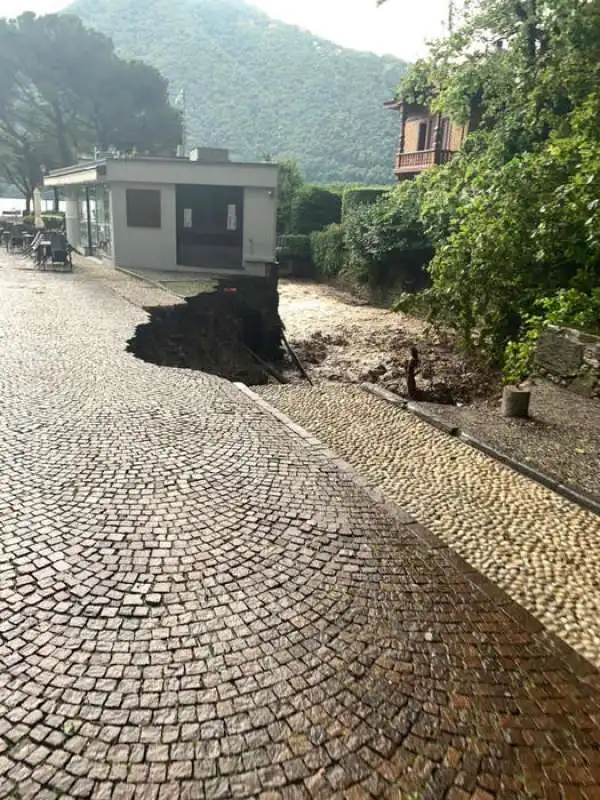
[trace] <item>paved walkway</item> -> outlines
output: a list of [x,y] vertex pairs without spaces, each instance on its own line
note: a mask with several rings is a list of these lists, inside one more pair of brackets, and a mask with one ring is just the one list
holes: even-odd
[[370,498],[318,448],[295,435],[231,385],[203,374],[159,368],[133,359],[123,348],[143,313],[130,301],[136,288],[118,277],[109,286],[100,270],[61,275],[26,272],[17,261],[0,260],[0,798],[270,798],[408,798],[453,800],[532,797],[593,799],[600,796],[600,686],[597,674],[417,525],[407,523]]
[[595,665],[600,667],[600,518],[449,435],[416,418],[413,414],[375,397],[356,386],[325,383],[312,387],[306,384],[257,387],[263,397],[316,436],[368,478],[370,484],[399,505],[512,597]]

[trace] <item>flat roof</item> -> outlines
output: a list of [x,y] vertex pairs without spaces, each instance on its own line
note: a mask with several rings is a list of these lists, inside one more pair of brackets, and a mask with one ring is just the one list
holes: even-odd
[[130,157],[105,158],[96,160],[83,160],[67,167],[50,170],[45,177],[68,175],[82,171],[94,170],[113,162],[122,163],[168,163],[180,165],[185,164],[195,168],[209,165],[213,166],[228,167],[242,166],[247,167],[278,167],[278,162],[262,161],[247,162],[243,161],[214,161],[192,160],[188,157],[169,157],[134,156]]
[[181,157],[135,157],[128,158],[107,158],[86,160],[69,166],[52,170],[44,177],[44,186],[74,186],[79,185],[124,182],[166,184],[196,183],[266,187],[276,188],[278,164],[274,162],[257,162],[197,160]]

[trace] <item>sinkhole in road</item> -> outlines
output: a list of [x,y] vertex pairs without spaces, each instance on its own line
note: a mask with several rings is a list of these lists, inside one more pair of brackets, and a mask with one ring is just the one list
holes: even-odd
[[278,312],[278,298],[275,285],[275,296],[268,285],[266,279],[219,281],[215,290],[185,298],[185,302],[167,306],[145,308],[149,316],[148,321],[137,326],[134,336],[127,342],[127,351],[145,361],[162,366],[185,368],[202,371],[251,385],[265,384],[269,378],[269,366],[282,360],[282,325]]

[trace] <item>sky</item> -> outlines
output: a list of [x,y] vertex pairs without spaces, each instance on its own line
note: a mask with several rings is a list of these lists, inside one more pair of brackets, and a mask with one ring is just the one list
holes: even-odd
[[[315,34],[338,43],[344,46],[362,50],[368,50],[381,54],[389,53],[407,60],[413,60],[426,52],[425,40],[441,33],[443,21],[447,14],[448,0],[421,0],[417,3],[412,0],[387,0],[384,6],[377,8],[375,0],[247,0],[253,5],[257,6],[273,17],[309,30]],[[27,9],[40,14],[58,11],[69,4],[63,0],[0,0],[0,16],[15,16]]]

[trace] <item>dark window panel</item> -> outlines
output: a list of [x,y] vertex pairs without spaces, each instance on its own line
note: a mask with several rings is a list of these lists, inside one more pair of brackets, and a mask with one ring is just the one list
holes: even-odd
[[161,195],[160,190],[148,189],[126,189],[126,207],[127,227],[161,228]]

